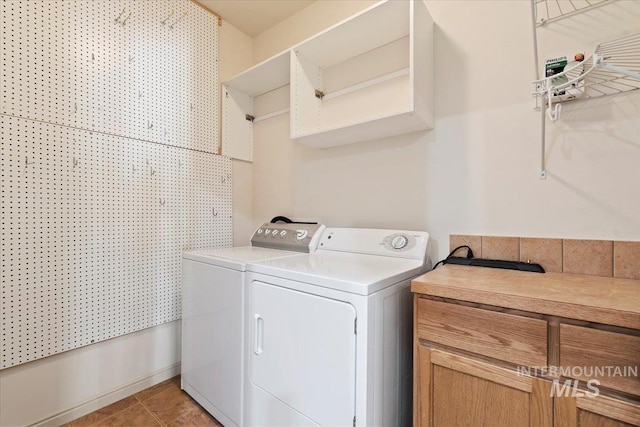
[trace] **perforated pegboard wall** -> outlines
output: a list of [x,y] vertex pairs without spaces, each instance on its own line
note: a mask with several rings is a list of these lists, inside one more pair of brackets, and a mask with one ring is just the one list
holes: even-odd
[[218,105],[217,59],[217,21],[215,17],[188,0],[137,1],[133,0],[2,0],[1,4],[2,42],[2,113],[27,118],[211,152],[218,153],[218,120],[211,115]]
[[3,368],[180,318],[180,290],[181,250],[232,245],[230,162],[223,157],[27,120],[2,116],[2,189],[2,364]]
[[231,199],[231,160],[210,153],[217,152],[217,23],[214,17],[187,0],[139,1],[1,1],[2,13],[1,201],[2,205],[1,326],[1,369],[180,318],[181,252],[193,248],[232,246]]

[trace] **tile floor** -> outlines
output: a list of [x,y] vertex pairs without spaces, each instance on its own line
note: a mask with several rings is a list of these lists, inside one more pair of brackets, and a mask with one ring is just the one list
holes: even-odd
[[178,426],[193,427],[222,426],[180,388],[180,375],[172,378],[68,423],[64,427],[108,426],[113,427],[141,427]]

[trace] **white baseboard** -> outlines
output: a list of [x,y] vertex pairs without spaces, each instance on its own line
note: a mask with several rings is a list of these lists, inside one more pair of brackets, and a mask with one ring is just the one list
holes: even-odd
[[66,423],[104,407],[168,379],[180,374],[181,363],[179,362],[164,368],[150,374],[131,383],[94,397],[74,407],[37,422],[31,425],[33,427],[56,427]]

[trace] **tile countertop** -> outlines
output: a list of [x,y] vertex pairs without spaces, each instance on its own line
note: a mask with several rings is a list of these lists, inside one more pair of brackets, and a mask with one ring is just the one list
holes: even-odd
[[640,280],[590,276],[565,273],[534,273],[490,268],[449,265],[444,265],[413,280],[411,288],[414,293],[453,299],[526,311],[635,329],[640,329]]

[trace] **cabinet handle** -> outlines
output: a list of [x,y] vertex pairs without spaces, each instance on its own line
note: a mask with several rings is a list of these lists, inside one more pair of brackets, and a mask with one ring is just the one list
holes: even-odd
[[264,325],[264,321],[260,314],[254,314],[255,324],[255,337],[254,354],[259,355],[263,352],[263,347]]

